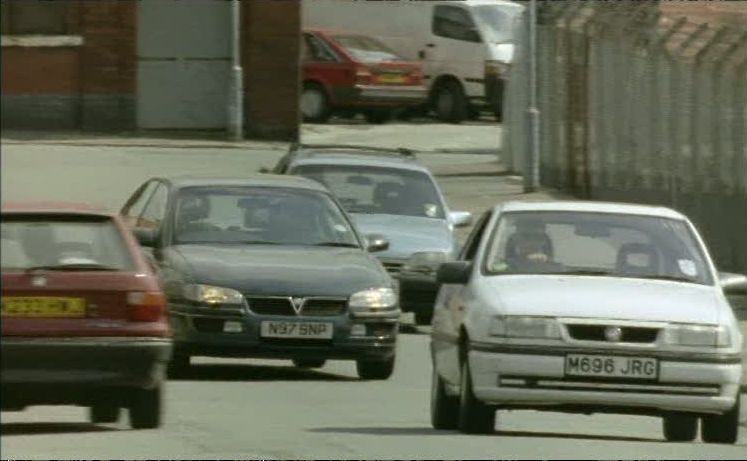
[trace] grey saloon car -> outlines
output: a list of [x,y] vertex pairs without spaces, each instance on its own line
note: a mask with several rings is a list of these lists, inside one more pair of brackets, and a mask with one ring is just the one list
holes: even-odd
[[197,356],[291,359],[298,368],[321,368],[327,359],[355,360],[359,376],[364,379],[386,379],[392,374],[395,361],[395,347],[400,313],[393,281],[381,264],[370,252],[385,249],[387,242],[371,235],[366,244],[334,197],[316,182],[298,177],[264,175],[256,178],[226,179],[196,178],[152,178],[134,192],[121,211],[132,227],[142,246],[149,248],[165,290],[174,336],[174,352],[171,364],[172,374],[182,374],[190,366],[190,357]]
[[386,149],[367,146],[295,144],[275,167],[273,173],[298,175],[313,179],[325,185],[339,200],[363,232],[383,234],[390,243],[388,250],[377,253],[386,268],[399,282],[401,309],[406,312],[414,312],[417,324],[430,324],[437,290],[435,271],[440,263],[454,258],[458,251],[458,243],[454,233],[455,228],[470,225],[473,216],[467,212],[451,211],[434,178],[427,168],[417,162],[413,152],[407,149]]

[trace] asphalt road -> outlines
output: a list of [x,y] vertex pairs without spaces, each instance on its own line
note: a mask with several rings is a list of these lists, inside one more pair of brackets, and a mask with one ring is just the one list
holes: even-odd
[[[32,407],[23,412],[3,412],[0,416],[0,454],[3,459],[125,459],[308,458],[438,458],[572,458],[585,459],[682,458],[741,459],[747,451],[747,429],[742,428],[738,446],[714,445],[699,443],[674,444],[663,442],[659,418],[606,415],[584,416],[525,411],[499,412],[496,434],[485,436],[467,436],[454,431],[436,431],[430,428],[428,413],[430,374],[427,331],[408,329],[400,335],[396,371],[390,380],[379,382],[357,381],[353,362],[332,361],[318,371],[297,370],[287,361],[199,359],[193,374],[182,380],[168,382],[165,390],[166,408],[164,426],[157,430],[129,430],[124,417],[119,424],[87,424],[85,409],[72,407]],[[41,199],[97,201],[115,210],[135,187],[149,176],[168,173],[221,175],[255,171],[262,165],[272,165],[282,151],[273,147],[236,149],[171,145],[132,147],[127,145],[3,143],[1,172],[2,200]],[[520,185],[513,178],[453,177],[439,179],[454,207],[477,212],[500,197],[515,195]],[[430,154],[423,161],[434,167],[485,161],[485,155]]]

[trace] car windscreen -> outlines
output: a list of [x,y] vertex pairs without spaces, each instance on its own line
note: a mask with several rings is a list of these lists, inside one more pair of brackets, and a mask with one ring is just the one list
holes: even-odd
[[0,225],[1,242],[0,255],[2,270],[41,268],[53,269],[130,271],[134,269],[134,264],[123,236],[111,218],[101,216],[34,214],[15,214],[8,213],[3,215]]
[[504,213],[493,231],[484,264],[485,272],[489,274],[548,274],[591,275],[673,280],[703,284],[712,284],[712,278],[704,253],[686,221],[662,217],[626,214],[580,212],[543,212],[514,212]]
[[376,167],[352,165],[299,165],[291,172],[317,181],[326,186],[338,199],[349,213],[388,214],[440,219],[444,219],[444,209],[435,185],[431,177],[420,171],[382,167]]
[[344,212],[327,193],[310,190],[276,187],[243,187],[192,187],[181,189],[177,195],[174,219],[174,242],[180,244],[274,244],[297,245],[321,245],[359,247],[360,243]]
[[513,41],[519,25],[518,21],[523,8],[519,6],[480,5],[473,8],[475,20],[479,24],[482,35],[485,41],[495,43],[501,43]]
[[400,61],[404,59],[378,40],[371,37],[356,35],[335,35],[331,37],[336,42],[350,54],[356,61],[365,62]]

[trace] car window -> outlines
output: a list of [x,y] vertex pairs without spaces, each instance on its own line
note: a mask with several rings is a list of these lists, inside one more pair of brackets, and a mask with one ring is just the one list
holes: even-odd
[[520,5],[493,5],[488,4],[475,6],[473,9],[476,22],[482,25],[480,29],[487,41],[495,43],[509,42],[513,40],[515,35],[518,31],[520,26],[519,20],[523,9]]
[[370,62],[393,61],[403,60],[403,58],[380,41],[372,37],[357,35],[334,35],[332,38],[352,56],[356,60],[362,62]]
[[133,270],[133,263],[122,235],[111,219],[106,217],[95,217],[72,215],[31,215],[14,214],[4,215],[0,226],[2,233],[0,258],[2,269],[25,269],[42,266],[77,265],[97,265],[115,270]]
[[434,9],[432,28],[433,33],[438,36],[457,40],[474,42],[480,40],[475,40],[475,25],[468,11],[460,7],[444,5],[437,5]]
[[610,275],[623,277],[672,278],[704,284],[712,283],[706,260],[690,229],[684,221],[659,217],[605,213],[559,212],[513,212],[502,216],[492,239],[486,260],[486,271],[495,274],[526,273],[568,273]]
[[151,197],[153,192],[160,182],[152,180],[148,182],[136,192],[137,196],[130,199],[132,202],[124,207],[122,214],[126,222],[130,225],[135,225],[137,219],[140,215]]
[[468,261],[472,261],[474,258],[485,231],[488,222],[492,214],[492,210],[488,210],[480,217],[472,231],[468,237],[466,242],[459,257],[460,260]]
[[420,171],[382,167],[335,165],[300,165],[293,169],[293,173],[316,180],[326,186],[338,199],[346,210],[351,213],[364,213],[400,215],[439,219],[444,219],[444,209],[434,181],[426,174]]
[[143,212],[137,219],[137,227],[142,227],[152,229],[159,229],[166,212],[166,208],[168,197],[168,189],[163,183],[159,183],[151,198],[147,204]]
[[325,244],[360,247],[357,236],[344,213],[329,195],[322,192],[297,189],[258,187],[193,187],[184,189],[177,196],[175,217],[175,242],[180,243],[239,243],[309,245]]
[[302,52],[304,60],[335,62],[339,60],[336,55],[330,48],[330,47],[317,37],[311,34],[304,34],[303,47]]

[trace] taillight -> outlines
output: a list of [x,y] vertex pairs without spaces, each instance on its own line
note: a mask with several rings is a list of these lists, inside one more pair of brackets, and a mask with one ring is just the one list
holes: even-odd
[[372,74],[368,68],[362,67],[358,67],[356,70],[356,85],[370,85],[372,78]]
[[128,320],[138,322],[154,322],[159,320],[165,315],[166,307],[166,300],[164,295],[160,292],[129,292],[127,295],[127,308]]

